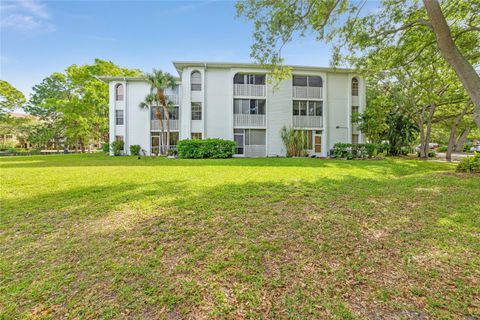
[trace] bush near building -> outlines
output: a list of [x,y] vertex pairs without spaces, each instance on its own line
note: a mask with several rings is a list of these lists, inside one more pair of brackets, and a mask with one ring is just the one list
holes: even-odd
[[178,156],[181,158],[199,159],[204,158],[230,158],[233,156],[235,149],[235,142],[233,141],[213,138],[203,140],[197,139],[187,140],[183,140],[179,141],[178,146]]

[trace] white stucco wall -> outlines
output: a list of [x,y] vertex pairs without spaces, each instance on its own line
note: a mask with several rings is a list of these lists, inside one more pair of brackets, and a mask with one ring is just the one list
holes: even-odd
[[[326,108],[328,108],[327,115],[327,148],[331,149],[336,142],[350,142],[350,125],[348,120],[350,116],[349,109],[349,78],[348,74],[339,74],[328,72],[327,91],[327,95]],[[338,125],[340,128],[336,128]]]
[[204,110],[205,129],[204,136],[207,138],[213,138],[232,139],[233,128],[232,128],[230,119],[233,117],[233,101],[230,97],[230,91],[233,84],[233,78],[230,77],[230,70],[217,68],[208,68],[205,73],[205,101],[203,110]]
[[127,82],[126,93],[126,104],[125,127],[127,132],[125,141],[126,145],[126,152],[130,154],[129,145],[140,145],[145,151],[150,152],[150,110],[140,108],[139,105],[150,92],[150,86],[145,82],[133,81],[131,82]]
[[274,89],[273,85],[267,85],[267,156],[286,156],[286,151],[281,138],[280,133],[283,126],[290,126],[292,123],[292,110],[293,106],[292,97],[292,79],[287,79],[278,84],[278,88]]

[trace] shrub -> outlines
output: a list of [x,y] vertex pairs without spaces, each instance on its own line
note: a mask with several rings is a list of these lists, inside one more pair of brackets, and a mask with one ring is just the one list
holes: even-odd
[[130,154],[134,156],[139,156],[140,154],[141,146],[139,145],[131,145],[130,148]]
[[233,156],[236,145],[234,141],[219,139],[207,139],[203,140],[197,139],[192,140],[188,139],[186,140],[182,140],[178,142],[177,151],[180,158],[189,158],[193,159],[208,158],[229,158]]
[[471,147],[472,149],[473,144],[472,142],[468,142],[464,144],[463,148],[463,152],[470,152]]
[[1,151],[8,150],[11,148],[15,148],[16,143],[13,141],[6,141],[1,143],[0,144],[0,149]]
[[345,158],[349,159],[362,158],[376,158],[382,156],[386,154],[388,149],[388,145],[380,144],[368,144],[370,143],[362,144],[338,143],[336,143],[333,148],[333,157],[338,158]]
[[281,137],[282,141],[286,148],[287,156],[291,157],[296,156],[306,156],[306,144],[307,142],[305,134],[301,130],[296,130],[292,127],[288,127],[284,126],[281,130]]
[[474,156],[470,156],[463,158],[457,166],[457,171],[463,172],[474,173],[480,173],[480,153],[474,152]]
[[102,146],[102,151],[105,153],[109,153],[110,149],[110,147],[109,143],[103,143]]
[[124,149],[124,141],[118,140],[113,142],[112,141],[111,145],[114,155],[117,156],[121,155]]
[[446,152],[448,150],[448,146],[443,145],[439,147],[438,147],[437,151],[440,152]]
[[[433,158],[435,157],[437,152],[434,150],[429,150],[428,155],[429,158]],[[420,152],[417,152],[417,156],[419,157],[421,156]]]

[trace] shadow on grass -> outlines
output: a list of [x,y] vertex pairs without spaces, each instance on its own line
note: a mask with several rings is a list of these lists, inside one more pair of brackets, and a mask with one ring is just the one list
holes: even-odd
[[[2,261],[3,284],[0,294],[9,316],[26,315],[44,307],[55,317],[67,313],[73,317],[124,317],[128,311],[139,317],[207,317],[232,318],[242,314],[252,318],[314,318],[362,316],[366,317],[399,318],[404,310],[414,310],[434,318],[466,316],[475,304],[474,283],[478,282],[478,257],[473,254],[478,247],[476,235],[480,226],[475,214],[480,205],[470,200],[477,196],[480,179],[460,179],[454,176],[434,177],[427,175],[376,179],[348,176],[341,179],[322,179],[312,182],[303,181],[226,184],[198,189],[181,180],[158,183],[126,183],[115,186],[89,186],[2,202]],[[420,165],[406,165],[397,173],[414,173],[426,169]],[[352,166],[350,162],[317,161],[321,165]],[[455,219],[455,226],[438,223],[439,219]],[[383,170],[374,166],[365,162],[373,170]],[[446,283],[462,284],[453,288]],[[244,164],[251,161],[234,159]],[[250,162],[266,162],[268,158]]]

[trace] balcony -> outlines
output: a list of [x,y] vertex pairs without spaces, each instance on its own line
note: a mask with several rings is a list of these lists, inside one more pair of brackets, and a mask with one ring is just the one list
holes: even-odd
[[323,117],[321,116],[293,116],[293,127],[296,128],[322,128],[323,126]]
[[322,99],[322,88],[324,87],[319,87],[299,86],[293,86],[293,98],[296,99]]
[[266,86],[264,85],[258,84],[234,84],[234,96],[241,97],[265,97],[266,95]]
[[165,96],[167,100],[168,100],[174,104],[175,105],[179,105],[179,97],[178,95],[166,94]]
[[[161,120],[151,120],[151,130],[154,131],[159,131],[161,130],[160,121]],[[170,128],[171,131],[178,131],[179,129],[179,120],[169,120]],[[166,131],[167,125],[166,120],[163,120],[164,128]]]
[[246,156],[244,157],[266,157],[266,145],[245,145],[244,149],[245,151],[244,155]]
[[265,115],[257,114],[234,114],[234,127],[239,127],[254,128],[258,127],[262,128],[266,126],[266,117]]

